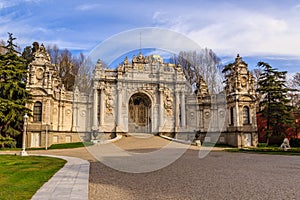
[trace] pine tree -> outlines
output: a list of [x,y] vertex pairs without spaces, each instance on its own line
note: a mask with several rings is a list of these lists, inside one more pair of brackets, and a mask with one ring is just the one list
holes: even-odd
[[6,50],[7,50],[5,54],[0,54],[0,140],[6,138],[6,139],[15,138],[21,133],[23,125],[23,117],[25,113],[30,114],[31,111],[24,106],[30,99],[30,95],[26,88],[27,68],[25,60],[18,55],[21,54],[14,49],[17,47],[14,43],[15,39],[11,33],[9,33],[9,38],[7,42]]
[[267,63],[259,62],[258,66],[263,68],[263,71],[261,75],[258,80],[258,86],[257,90],[262,96],[260,103],[260,112],[262,117],[266,119],[267,123],[267,145],[269,142],[269,140],[272,135],[277,136],[286,136],[286,132],[287,128],[293,125],[293,121],[292,106],[289,105],[289,101],[287,94],[289,90],[286,85],[286,71],[278,71],[277,69],[273,68]]

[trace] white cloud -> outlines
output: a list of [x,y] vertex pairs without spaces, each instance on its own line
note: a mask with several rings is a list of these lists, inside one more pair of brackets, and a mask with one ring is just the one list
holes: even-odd
[[202,10],[194,13],[191,11],[186,17],[170,15],[166,13],[157,12],[152,16],[158,26],[164,26],[180,32],[184,33],[192,39],[196,41],[201,46],[211,48],[219,53],[227,55],[234,55],[239,52],[244,55],[265,54],[278,54],[299,55],[300,37],[300,28],[294,24],[295,19],[287,14],[284,16],[278,16],[235,7],[234,10],[225,8],[219,11],[218,9],[206,11]]
[[100,7],[102,5],[100,4],[96,4],[98,3],[94,4],[82,4],[77,6],[76,9],[82,11],[87,11],[96,9]]
[[12,1],[6,0],[2,0],[0,3],[0,10],[3,9],[11,7],[15,5],[16,3]]
[[20,5],[25,3],[23,2],[28,3],[39,3],[44,0],[1,0],[0,3],[0,10],[3,9],[9,8],[15,6]]

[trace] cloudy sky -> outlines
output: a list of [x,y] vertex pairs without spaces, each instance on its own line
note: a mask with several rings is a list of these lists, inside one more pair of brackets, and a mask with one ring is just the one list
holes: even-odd
[[126,1],[76,0],[0,0],[0,39],[7,40],[7,32],[12,32],[17,39],[17,43],[22,47],[30,45],[35,41],[47,45],[56,44],[62,49],[67,48],[75,52],[89,52],[103,41],[120,32],[143,27],[156,27],[168,29],[181,33],[196,42],[202,47],[212,48],[224,62],[233,61],[238,52],[252,67],[259,61],[265,61],[282,70],[287,70],[292,73],[300,71],[300,1],[296,0],[279,1],[275,0],[197,0],[174,0],[170,1],[154,0],[149,1],[137,0]]

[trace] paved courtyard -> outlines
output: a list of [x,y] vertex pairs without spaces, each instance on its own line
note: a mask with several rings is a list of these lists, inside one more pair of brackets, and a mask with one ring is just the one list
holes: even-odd
[[[207,157],[200,159],[198,157],[198,151],[195,146],[186,151],[184,155],[170,165],[162,169],[152,172],[135,174],[122,172],[112,169],[97,161],[83,148],[66,150],[47,150],[48,154],[62,155],[79,157],[90,161],[89,195],[89,199],[93,200],[102,199],[210,199],[299,199],[300,195],[300,160],[298,156],[290,156],[268,155],[237,153],[229,153],[217,151],[209,153]],[[118,146],[129,151],[144,152],[149,152],[166,145],[168,141],[158,137],[154,137],[147,139],[140,139],[132,137],[127,137],[115,143]]]

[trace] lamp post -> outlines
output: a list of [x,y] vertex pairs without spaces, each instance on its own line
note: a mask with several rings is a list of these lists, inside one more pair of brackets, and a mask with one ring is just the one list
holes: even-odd
[[45,140],[46,138],[45,144],[45,148],[47,151],[48,147],[48,123],[46,123],[46,136]]
[[20,156],[26,156],[28,155],[26,151],[25,152],[26,146],[26,132],[28,116],[27,113],[26,113],[23,118],[24,119],[23,130],[23,134],[22,147],[22,151],[20,152]]

